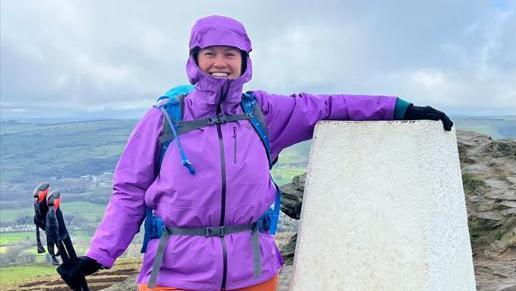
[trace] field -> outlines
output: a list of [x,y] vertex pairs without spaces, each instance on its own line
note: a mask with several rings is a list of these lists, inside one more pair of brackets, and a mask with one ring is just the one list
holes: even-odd
[[[69,290],[56,272],[55,267],[46,265],[32,265],[28,266],[5,267],[0,268],[0,290]],[[120,259],[112,269],[99,271],[93,275],[88,277],[88,284],[91,290],[99,290],[110,286],[114,283],[123,281],[130,275],[137,274],[141,260],[129,259]]]
[[[87,222],[95,222],[99,221],[102,217],[105,207],[105,205],[96,204],[84,201],[62,201],[61,209],[65,215],[70,214]],[[8,209],[2,209],[0,216],[0,221],[5,222],[13,221],[20,217],[27,216],[31,217],[35,214],[32,205],[27,205],[30,206],[26,208]]]
[[0,289],[4,291],[7,287],[21,282],[28,281],[38,280],[47,276],[56,274],[55,267],[47,264],[43,264],[39,265],[22,266],[8,267],[0,267]]
[[35,235],[34,232],[14,232],[12,233],[0,233],[0,246],[3,247],[10,245],[16,244],[17,242],[28,239],[34,239]]
[[280,186],[287,184],[292,182],[292,178],[305,172],[306,167],[308,163],[308,159],[311,143],[310,141],[306,141],[288,148],[282,151],[279,157],[277,164],[273,167],[272,171],[272,175],[276,183]]

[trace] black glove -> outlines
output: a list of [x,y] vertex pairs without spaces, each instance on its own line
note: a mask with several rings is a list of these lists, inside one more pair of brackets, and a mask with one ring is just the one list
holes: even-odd
[[81,282],[82,278],[95,272],[102,268],[102,265],[93,259],[86,256],[78,257],[78,263],[74,264],[62,264],[56,269],[62,278],[69,287],[75,290],[81,286]]
[[442,120],[443,126],[446,131],[450,131],[453,125],[453,123],[448,116],[444,113],[433,108],[429,106],[424,107],[414,106],[411,103],[407,109],[405,115],[405,120]]

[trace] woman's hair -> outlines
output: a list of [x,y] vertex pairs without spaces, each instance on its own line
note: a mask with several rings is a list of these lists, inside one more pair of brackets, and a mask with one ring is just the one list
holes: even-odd
[[241,70],[241,74],[242,76],[245,72],[247,67],[247,63],[248,53],[244,51],[240,51],[241,53],[242,59]]
[[193,48],[190,52],[190,55],[193,56],[196,63],[198,66],[198,56],[200,49],[199,47],[197,47]]

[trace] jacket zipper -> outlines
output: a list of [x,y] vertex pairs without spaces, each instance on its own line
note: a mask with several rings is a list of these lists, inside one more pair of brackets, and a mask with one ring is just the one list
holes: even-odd
[[[225,219],[225,214],[226,192],[226,177],[225,154],[224,145],[222,132],[221,125],[217,123],[217,130],[219,142],[220,149],[221,165],[221,172],[222,186],[221,193],[222,191],[221,200],[221,213],[219,225],[224,227]],[[221,285],[221,290],[226,290],[227,270],[227,251],[225,241],[223,236],[220,236],[223,256],[223,275]],[[225,98],[223,88],[221,88],[221,94],[219,102],[217,109],[217,115],[223,114],[222,105]]]
[[237,140],[236,127],[233,127],[233,137],[234,141],[233,145],[234,149],[233,154],[233,163],[236,164],[237,162]]

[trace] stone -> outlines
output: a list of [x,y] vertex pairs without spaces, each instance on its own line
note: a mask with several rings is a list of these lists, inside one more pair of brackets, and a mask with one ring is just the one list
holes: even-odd
[[131,275],[127,277],[124,281],[115,283],[111,286],[101,290],[106,291],[137,291],[138,287],[137,283],[137,279],[138,275],[136,273],[135,275]]
[[306,181],[295,255],[290,290],[476,290],[464,197],[455,132],[444,132],[440,122],[426,121],[408,122],[404,121],[348,122],[324,121],[316,126]]
[[[457,136],[459,154],[463,176],[463,183],[465,192],[471,240],[474,251],[474,262],[477,290],[482,291],[502,290],[508,286],[516,286],[516,214],[516,208],[511,202],[516,201],[516,161],[511,154],[516,152],[516,142],[512,140],[494,140],[485,135],[459,130]],[[289,194],[289,203],[286,207],[293,217],[300,217],[300,212],[306,174],[294,178],[291,184],[285,185],[280,189]],[[287,264],[292,264],[293,260],[296,238],[295,234],[287,243],[283,244],[281,250]],[[510,182],[505,189],[493,189],[482,181],[498,179]],[[285,266],[281,279],[285,283],[290,281],[291,266]],[[298,230],[293,222],[286,217],[280,220],[281,224],[289,223],[289,231],[294,232]],[[491,205],[495,202],[498,206],[491,211],[486,213],[480,211],[484,204]],[[504,152],[492,152],[492,148],[504,150]],[[510,274],[502,276],[499,274],[505,274],[507,270],[513,270]],[[280,290],[288,290],[284,283]],[[500,142],[505,144],[502,146],[497,146]],[[507,144],[511,148],[506,148]]]

